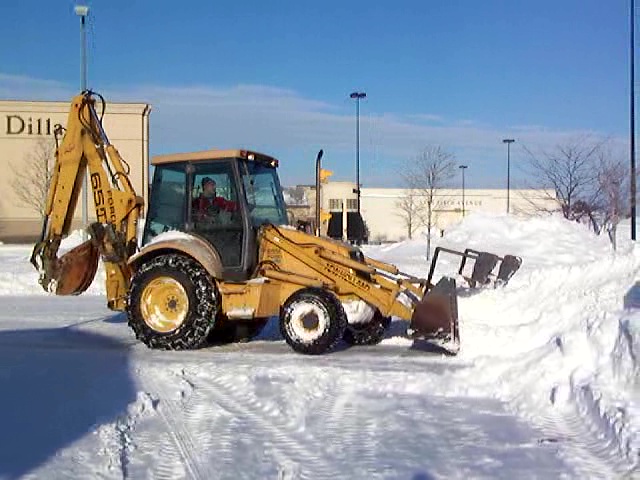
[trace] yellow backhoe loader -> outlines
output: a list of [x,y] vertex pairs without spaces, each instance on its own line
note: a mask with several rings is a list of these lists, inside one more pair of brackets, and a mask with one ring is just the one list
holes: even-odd
[[[400,272],[395,266],[365,257],[359,248],[289,227],[284,200],[276,169],[279,161],[269,156],[246,150],[214,150],[158,156],[151,161],[155,167],[142,239],[138,238],[138,221],[143,213],[143,199],[134,191],[123,159],[107,138],[97,104],[105,99],[89,90],[73,98],[66,128],[56,152],[56,161],[49,191],[41,237],[33,249],[31,261],[40,273],[40,283],[45,290],[60,295],[76,295],[85,291],[93,281],[100,258],[105,268],[107,305],[112,310],[126,312],[129,325],[138,339],[154,349],[193,349],[225,336],[231,331],[256,331],[271,317],[279,316],[280,330],[287,343],[297,352],[316,355],[330,350],[342,339],[353,345],[378,343],[393,316],[410,321],[408,332],[417,338],[438,339],[456,353],[459,342],[455,280],[446,276],[436,284]],[[61,242],[69,233],[84,175],[88,172],[97,220],[87,227],[91,239],[58,258]]]

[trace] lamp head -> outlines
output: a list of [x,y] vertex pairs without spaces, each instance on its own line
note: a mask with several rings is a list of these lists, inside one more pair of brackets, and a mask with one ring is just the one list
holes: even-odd
[[89,8],[88,6],[80,5],[75,5],[74,10],[77,15],[83,17],[88,15]]

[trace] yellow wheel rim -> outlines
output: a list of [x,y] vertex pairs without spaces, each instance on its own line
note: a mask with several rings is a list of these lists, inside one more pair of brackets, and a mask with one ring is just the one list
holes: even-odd
[[167,333],[175,330],[181,326],[187,317],[189,302],[187,294],[181,283],[170,277],[163,276],[152,280],[144,289],[141,296],[141,310],[142,316],[146,324],[152,329],[161,333]]

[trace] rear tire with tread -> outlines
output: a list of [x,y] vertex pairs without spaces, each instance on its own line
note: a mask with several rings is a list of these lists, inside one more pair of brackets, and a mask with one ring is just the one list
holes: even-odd
[[[127,304],[128,323],[134,332],[137,338],[151,348],[167,350],[183,350],[196,349],[205,343],[209,332],[213,327],[220,303],[218,291],[214,281],[200,264],[191,258],[180,254],[164,254],[156,257],[142,264],[135,272],[132,278]],[[188,305],[185,319],[176,329],[168,332],[160,332],[155,330],[146,322],[141,309],[141,298],[146,286],[152,281],[160,277],[168,277],[178,282],[184,290],[188,299]]]
[[353,345],[375,345],[381,342],[384,336],[385,331],[389,326],[391,322],[391,318],[382,316],[382,314],[376,309],[375,313],[370,321],[362,323],[348,324],[343,337],[346,343]]

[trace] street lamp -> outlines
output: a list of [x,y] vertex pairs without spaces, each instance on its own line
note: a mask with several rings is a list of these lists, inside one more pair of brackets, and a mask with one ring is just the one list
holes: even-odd
[[515,142],[515,140],[513,139],[503,139],[503,143],[507,144],[508,155],[507,172],[507,214],[509,214],[509,206],[510,184],[510,144]]
[[636,169],[635,148],[635,92],[634,88],[635,84],[634,78],[635,74],[634,57],[634,53],[635,17],[635,11],[634,0],[631,0],[630,5],[631,12],[630,13],[630,89],[630,160],[630,188],[631,240],[636,240]]
[[359,168],[359,107],[360,99],[366,98],[366,92],[352,92],[349,97],[356,100],[356,188],[354,193],[357,193],[357,211],[360,215],[360,191]]
[[[80,17],[81,21],[80,27],[81,35],[81,91],[84,92],[87,88],[87,69],[86,46],[86,32],[85,28],[86,20],[89,10],[89,6],[77,5],[74,8],[75,13]],[[83,183],[82,196],[82,220],[85,227],[88,223],[88,179],[85,171]],[[82,231],[82,236],[83,240],[87,240],[87,235],[84,229]]]
[[459,165],[460,170],[461,168],[462,176],[462,210],[463,218],[465,215],[465,170],[469,167],[466,165]]

